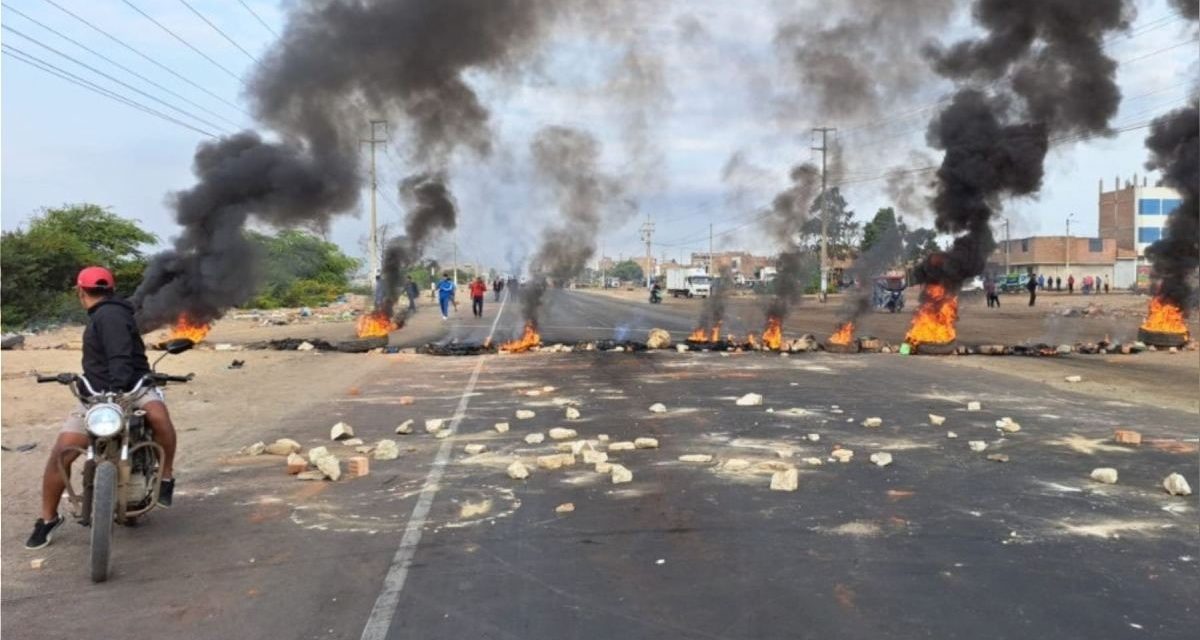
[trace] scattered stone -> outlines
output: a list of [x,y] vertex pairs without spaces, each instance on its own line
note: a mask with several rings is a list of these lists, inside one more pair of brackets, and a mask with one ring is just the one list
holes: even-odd
[[980,411],[982,407],[980,402],[976,401],[970,401],[967,405],[967,411]]
[[266,447],[265,443],[259,441],[245,447],[239,452],[241,455],[252,456],[258,456],[263,454]]
[[532,433],[525,436],[524,441],[528,444],[537,445],[535,444],[540,444],[544,441],[545,435],[539,432],[537,433]]
[[1191,495],[1192,491],[1185,477],[1178,473],[1172,473],[1164,479],[1162,484],[1165,490],[1171,495],[1175,495],[1184,496]]
[[365,442],[360,438],[356,437],[354,438],[346,439],[341,441],[342,445],[353,447],[360,446]]
[[582,451],[582,455],[583,463],[588,464],[597,464],[606,462],[608,458],[607,453],[596,451],[589,448]]
[[666,413],[667,409],[665,405],[661,403],[653,403],[649,408],[650,413]]
[[303,341],[297,346],[296,351],[311,351],[315,349],[315,346],[311,343],[307,341]]
[[606,434],[599,434],[596,439],[600,442],[608,442],[610,437]]
[[36,569],[34,570],[40,569],[44,566],[45,558],[35,558],[30,561],[30,565],[31,569]]
[[882,419],[878,417],[872,417],[864,420],[861,424],[865,427],[872,428],[876,428],[882,426]]
[[365,456],[354,456],[347,459],[347,474],[351,477],[361,477],[369,475],[369,459]]
[[885,452],[872,453],[869,459],[870,461],[880,467],[885,467],[892,463],[893,459],[892,454]]
[[505,422],[499,422],[494,424],[494,430],[499,433],[504,433],[508,432],[510,427],[509,423]]
[[444,439],[450,436],[452,432],[449,428],[441,430],[434,434],[435,438],[440,439]]
[[834,449],[830,455],[840,463],[848,463],[854,457],[854,451],[847,449]]
[[333,481],[337,481],[341,476],[341,471],[340,460],[331,454],[327,454],[314,462],[318,470],[327,478]]
[[446,420],[439,418],[433,419],[426,419],[424,425],[425,431],[428,433],[435,434],[441,430],[442,430]]
[[814,433],[809,433],[806,437],[808,441],[814,442],[818,442],[820,439],[820,434]]
[[778,471],[772,474],[770,485],[770,489],[774,491],[795,491],[798,487],[798,471],[793,468],[782,471]]
[[534,411],[525,409],[518,409],[515,413],[515,417],[520,420],[525,420],[532,419],[536,414]]
[[374,446],[365,445],[361,446],[354,447],[356,452],[362,454],[370,454],[374,450]]
[[580,411],[574,407],[568,406],[565,410],[565,418],[568,420],[576,420],[580,419],[581,415]]
[[414,423],[414,419],[409,419],[396,426],[395,433],[403,435],[407,435],[412,433],[412,428]]
[[577,437],[578,435],[577,430],[565,428],[556,427],[550,429],[548,433],[549,437],[554,440],[564,440]]
[[675,345],[676,352],[682,353],[686,352],[690,349],[687,344],[680,343]]
[[319,470],[308,470],[300,472],[296,475],[296,479],[309,481],[324,480],[326,477],[325,473]]
[[555,512],[559,514],[572,513],[575,509],[575,504],[567,502],[559,505],[555,507]]
[[477,455],[483,453],[486,449],[486,445],[477,443],[473,443],[465,446],[464,449],[465,453],[469,455]]
[[1021,429],[1020,425],[1014,421],[1009,417],[1004,417],[995,422],[996,427],[1007,433],[1015,433],[1020,431]]
[[1106,484],[1115,484],[1118,480],[1118,471],[1113,468],[1096,468],[1090,473],[1090,478],[1095,481]]
[[1140,445],[1141,441],[1141,436],[1140,432],[1124,429],[1119,429],[1114,432],[1114,441],[1120,444]]
[[646,344],[648,349],[665,349],[671,347],[671,338],[669,332],[659,328],[655,328],[650,330]]
[[298,442],[292,439],[286,438],[280,438],[265,447],[265,453],[278,456],[287,456],[291,454],[299,453],[303,446]]
[[550,385],[546,385],[541,388],[541,392],[547,393],[551,393],[556,390],[556,387]]
[[1064,380],[1069,383],[1077,383],[1082,382],[1082,376],[1078,375],[1065,376]]
[[751,464],[748,460],[736,458],[732,458],[727,460],[721,465],[723,469],[731,472],[742,471],[750,468]]
[[619,464],[612,464],[610,471],[611,482],[614,484],[618,484],[631,482],[633,478],[632,472],[627,468]]
[[348,439],[354,436],[353,428],[348,424],[344,422],[339,422],[331,428],[330,439],[336,441]]
[[992,453],[985,457],[989,460],[1004,463],[1009,462],[1010,458],[1007,454],[999,453]]
[[399,404],[407,406],[408,405],[413,405],[416,399],[412,396],[401,396],[399,400]]
[[1179,353],[1178,352],[1178,348],[1174,346],[1172,346],[1168,348],[1168,353],[1173,354]]
[[679,456],[678,460],[682,462],[693,463],[708,463],[712,461],[712,456],[708,454],[687,454],[685,455]]
[[515,461],[506,468],[506,472],[509,477],[513,479],[525,479],[529,477],[529,471],[525,465],[519,461]]
[[571,466],[575,464],[575,459],[574,455],[567,453],[561,453],[542,456],[537,457],[537,464],[539,468],[550,470],[558,469],[564,466]]
[[985,441],[974,440],[968,442],[968,445],[971,450],[975,452],[981,452],[985,450],[988,446]]
[[600,462],[595,464],[594,469],[597,473],[604,474],[610,474],[613,465],[614,464],[606,461],[604,462]]
[[648,437],[635,438],[634,445],[636,449],[653,449],[658,448],[659,444],[657,439]]
[[782,448],[780,449],[776,449],[774,450],[777,456],[785,459],[794,457],[794,450],[789,448]]
[[803,461],[807,464],[814,466],[819,466],[823,464],[823,462],[820,458],[815,457],[803,458]]
[[311,463],[316,464],[317,460],[323,457],[327,457],[332,455],[325,446],[322,446],[311,448],[308,454],[308,458]]
[[944,424],[946,417],[944,416],[933,414],[928,414],[928,418],[931,425],[936,426],[940,426]]
[[958,436],[956,432],[952,431],[948,431],[946,435],[948,439],[956,439]]
[[758,406],[763,404],[763,397],[761,394],[753,393],[747,393],[735,401],[736,406]]
[[286,467],[288,475],[295,475],[303,472],[308,469],[309,464],[307,459],[296,453],[292,453],[287,455],[286,463]]
[[636,448],[635,442],[623,441],[618,442],[613,442],[608,445],[607,450],[610,452],[632,450]]
[[1072,353],[1072,346],[1067,344],[1061,344],[1057,347],[1056,352],[1061,355],[1068,355]]

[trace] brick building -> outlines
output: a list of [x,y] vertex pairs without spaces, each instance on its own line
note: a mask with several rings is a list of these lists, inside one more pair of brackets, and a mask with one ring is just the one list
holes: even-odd
[[710,255],[708,252],[692,252],[691,257],[692,265],[709,267],[709,272],[715,274],[726,268],[730,269],[735,276],[739,275],[751,279],[757,278],[763,267],[774,266],[774,257],[756,256],[744,251],[727,251],[725,252],[715,252]]
[[1101,238],[1113,239],[1116,243],[1118,253],[1116,257],[1114,285],[1124,288],[1137,284],[1142,287],[1148,285],[1149,266],[1144,257],[1145,248],[1162,237],[1167,215],[1180,205],[1182,196],[1176,191],[1167,187],[1148,186],[1148,181],[1144,176],[1139,186],[1136,174],[1132,180],[1126,180],[1123,186],[1118,176],[1112,191],[1104,192],[1103,179],[1099,183],[1098,214],[1098,230]]
[[1002,268],[1007,259],[1010,273],[1026,273],[1031,271],[1036,274],[1062,278],[1065,282],[1069,275],[1074,275],[1078,287],[1084,276],[1103,277],[1109,280],[1111,286],[1117,286],[1115,267],[1118,253],[1117,241],[1112,238],[1096,238],[1056,236],[1035,236],[1000,242],[990,262]]

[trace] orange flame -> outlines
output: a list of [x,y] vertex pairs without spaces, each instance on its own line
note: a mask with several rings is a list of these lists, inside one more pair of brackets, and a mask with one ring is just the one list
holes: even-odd
[[384,337],[388,335],[391,331],[394,331],[400,327],[390,319],[385,311],[381,310],[377,310],[373,312],[359,317],[356,326],[356,333],[359,338]]
[[715,343],[720,341],[720,333],[721,323],[719,322],[707,330],[702,327],[697,327],[689,336],[687,340],[692,342],[703,343],[711,342]]
[[503,343],[499,349],[504,352],[513,353],[524,352],[541,345],[541,338],[532,321],[527,321],[524,330],[522,337],[520,339]]
[[193,322],[187,314],[183,313],[178,318],[176,324],[172,327],[169,339],[176,339],[185,338],[197,343],[201,342],[207,335],[211,328],[210,324]]
[[751,333],[747,335],[746,343],[748,347],[752,349],[759,349],[759,344],[754,334]]
[[948,292],[944,286],[936,284],[926,284],[922,292],[920,305],[913,318],[911,326],[904,340],[913,346],[926,343],[945,344],[953,342],[956,338],[955,323],[957,319],[957,298]]
[[828,341],[831,344],[841,345],[846,346],[850,344],[853,338],[854,326],[854,322],[846,322],[840,326],[838,330],[831,335]]
[[781,318],[772,316],[767,319],[767,326],[762,335],[762,340],[765,348],[772,350],[781,350],[783,339]]
[[1189,333],[1182,309],[1166,299],[1155,296],[1150,303],[1146,319],[1141,326],[1143,330],[1161,333],[1176,334],[1182,334],[1186,337]]

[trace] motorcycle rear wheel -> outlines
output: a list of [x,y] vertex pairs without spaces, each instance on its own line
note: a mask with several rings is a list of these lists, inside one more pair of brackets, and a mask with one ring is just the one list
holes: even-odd
[[117,467],[110,461],[105,461],[96,466],[92,499],[91,524],[90,530],[91,534],[91,578],[93,582],[103,582],[107,580],[111,566],[111,545],[114,522],[114,514],[117,486]]

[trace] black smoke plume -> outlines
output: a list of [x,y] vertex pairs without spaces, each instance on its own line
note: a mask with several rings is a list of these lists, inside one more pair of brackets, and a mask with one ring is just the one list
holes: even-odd
[[775,196],[767,213],[766,224],[768,230],[784,248],[777,261],[777,273],[774,282],[774,293],[767,307],[767,315],[781,320],[785,319],[791,306],[800,300],[804,292],[805,286],[814,269],[814,259],[797,246],[798,236],[807,218],[811,205],[820,192],[820,171],[812,164],[806,163],[792,167],[790,173],[791,185]]
[[896,223],[881,230],[875,243],[857,257],[849,272],[857,287],[844,298],[839,314],[839,323],[854,322],[873,309],[874,277],[897,264],[903,252],[903,239],[898,218]]
[[618,199],[622,190],[619,182],[602,171],[599,165],[601,145],[590,133],[568,127],[552,126],[541,129],[534,137],[531,147],[535,170],[553,191],[557,204],[560,222],[544,230],[538,247],[531,261],[531,282],[520,289],[523,313],[527,322],[536,323],[548,284],[562,286],[582,272],[596,251],[596,238],[605,219],[605,211]]
[[1168,216],[1162,238],[1146,248],[1145,253],[1152,263],[1152,277],[1159,283],[1157,295],[1172,303],[1186,314],[1197,302],[1193,281],[1200,266],[1200,167],[1200,108],[1194,100],[1191,105],[1156,119],[1146,141],[1151,157],[1146,167],[1162,171],[1162,183],[1179,191],[1182,197],[1180,205]]
[[398,185],[401,198],[408,208],[405,221],[405,235],[392,239],[384,249],[382,265],[383,287],[384,295],[377,311],[391,318],[403,284],[402,278],[421,257],[426,244],[436,231],[451,231],[456,227],[457,209],[453,196],[446,185],[444,176],[433,174],[416,174],[405,179]]
[[726,265],[719,268],[719,279],[711,284],[709,296],[705,300],[702,306],[697,326],[708,334],[715,328],[719,327],[723,321],[725,313],[728,296],[733,287],[733,275],[730,266]]
[[[930,48],[928,53],[938,73],[963,85],[946,108],[933,119],[926,134],[931,146],[944,151],[933,203],[936,227],[941,233],[958,234],[948,252],[931,256],[916,271],[917,281],[943,284],[956,293],[964,280],[982,273],[995,244],[988,222],[1003,198],[1035,194],[1041,186],[1044,162],[1051,134],[1105,134],[1119,104],[1120,94],[1115,81],[1116,63],[1103,52],[1103,40],[1109,32],[1128,27],[1128,8],[1123,0],[1042,0],[1038,2],[1012,2],[1008,0],[976,0],[972,14],[985,32],[980,38],[961,41],[946,49]],[[991,83],[988,92],[974,87],[980,83]]]

